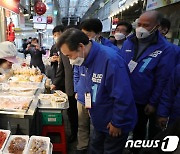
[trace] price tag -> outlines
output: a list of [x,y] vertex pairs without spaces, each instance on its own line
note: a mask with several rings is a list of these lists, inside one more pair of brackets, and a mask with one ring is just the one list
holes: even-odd
[[89,93],[85,93],[85,108],[89,108],[90,110],[91,106],[91,94]]
[[136,67],[138,63],[132,60],[131,60],[128,65],[128,66],[131,74],[133,72]]

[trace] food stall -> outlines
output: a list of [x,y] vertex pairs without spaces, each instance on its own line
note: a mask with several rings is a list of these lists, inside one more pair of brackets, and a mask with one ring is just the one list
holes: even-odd
[[[33,121],[34,123],[36,111],[38,103],[38,94],[43,93],[45,88],[44,85],[46,78],[46,77],[40,74],[36,68],[30,68],[26,67],[18,68],[21,66],[17,66],[19,67],[13,68],[13,76],[9,77],[7,81],[0,83],[0,119],[1,123],[0,124],[0,128],[7,129],[11,130],[14,135],[15,135],[18,124],[21,128],[22,126],[23,134],[29,135],[37,133],[30,131],[32,129],[31,125]],[[34,131],[36,126],[34,124]]]
[[[45,113],[60,113],[64,109],[69,108],[68,97],[65,93],[56,90],[54,94],[44,94],[45,91],[49,90],[50,86],[50,80],[46,76],[41,74],[39,70],[35,68],[24,67],[17,65],[19,66],[13,66],[13,71],[11,76],[8,76],[8,80],[0,83],[0,130],[0,154],[12,153],[15,152],[14,149],[17,149],[23,153],[33,153],[37,152],[45,154],[51,154],[53,146],[50,141],[50,137],[34,136],[31,135],[41,135],[40,129],[41,131],[40,125],[42,120],[40,114]],[[56,122],[54,118],[47,118],[47,122]],[[13,146],[16,145],[16,147]]]

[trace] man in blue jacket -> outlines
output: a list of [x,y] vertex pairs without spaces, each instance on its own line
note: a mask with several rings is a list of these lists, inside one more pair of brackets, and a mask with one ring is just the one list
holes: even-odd
[[[167,85],[164,91],[163,92],[160,103],[158,107],[158,110],[157,114],[159,117],[158,122],[161,128],[163,129],[166,127],[167,123],[168,122],[168,125],[174,124],[173,123],[177,120],[175,119],[180,118],[180,64],[178,65],[177,65],[171,76]],[[169,119],[169,123],[168,121],[168,117]]]
[[[158,129],[155,125],[155,111],[158,105],[162,91],[166,84],[169,76],[175,65],[175,52],[173,52],[172,47],[157,30],[161,19],[161,15],[155,11],[150,11],[142,14],[138,21],[136,30],[136,34],[129,36],[123,45],[121,51],[125,59],[128,64],[130,71],[130,77],[132,88],[137,109],[138,113],[138,121],[133,133],[134,140],[145,139],[146,135],[146,127],[149,119],[149,138],[151,138],[157,133]],[[135,149],[134,154],[138,153],[138,149]]]
[[111,43],[111,41],[101,36],[102,29],[103,27],[102,23],[99,19],[95,18],[90,18],[92,19],[86,19],[82,21],[80,25],[80,29],[88,36],[90,40],[92,40],[104,45],[108,46],[114,49],[115,50],[120,51],[120,49],[118,47]]
[[[84,88],[85,82],[85,77],[84,75],[86,71],[86,67],[84,66],[74,66],[74,90],[76,94],[77,99],[78,115],[78,136],[77,153],[86,153],[88,148],[90,135],[90,118],[88,113],[88,109],[85,108],[85,101],[84,94],[86,89]],[[88,36],[90,40],[94,40],[99,43],[103,45],[108,46],[117,51],[120,52],[120,50],[115,46],[107,39],[104,38],[100,36],[100,32],[102,31],[102,26],[103,28],[101,21],[98,19],[95,18],[91,19],[87,19],[82,22],[80,26],[83,32]],[[111,50],[108,52],[112,52],[112,50]]]
[[93,41],[89,41],[89,39],[84,33],[79,30],[75,29],[69,29],[63,33],[58,41],[57,46],[61,49],[62,53],[68,57],[72,61],[74,65],[85,66],[87,69],[85,73],[85,86],[86,90],[85,97],[85,106],[89,108],[90,115],[94,127],[94,131],[91,145],[90,149],[90,153],[94,154],[105,153],[117,154],[121,154],[127,139],[128,133],[133,130],[137,119],[135,104],[133,98],[129,79],[128,74],[128,70],[126,65],[124,61],[119,54],[112,49],[108,47],[99,44]]

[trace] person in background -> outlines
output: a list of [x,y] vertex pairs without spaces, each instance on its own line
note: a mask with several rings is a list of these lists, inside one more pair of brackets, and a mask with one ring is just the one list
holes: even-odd
[[[55,27],[54,28],[52,32],[55,44],[51,47],[50,52],[50,58],[51,66],[52,68],[50,74],[51,72],[51,77],[50,77],[52,81],[54,78],[55,78],[58,66],[58,63],[60,59],[59,54],[60,56],[60,51],[56,48],[56,44],[58,39],[61,35],[64,30],[64,26],[62,25],[58,25]],[[64,83],[64,78],[63,81],[62,83]],[[62,85],[63,87],[65,86],[63,85]]]
[[102,29],[103,27],[102,23],[99,19],[95,18],[91,18],[93,19],[85,19],[85,20],[81,22],[80,27],[81,30],[87,35],[89,39],[97,42],[103,45],[108,46],[114,49],[115,50],[120,51],[117,47],[110,42],[111,41],[101,36]]
[[31,41],[31,44],[28,44],[28,45],[25,51],[25,54],[30,54],[31,56],[30,67],[35,66],[33,67],[38,67],[41,71],[41,73],[45,73],[45,67],[42,60],[42,55],[45,55],[46,53],[46,52],[43,48],[42,49],[38,43],[38,39],[37,38],[33,38]]
[[[162,18],[160,24],[160,25],[158,29],[161,34],[166,38],[166,36],[170,29],[171,24],[170,20],[166,18]],[[171,44],[175,52],[177,60],[176,58],[176,64],[178,64],[179,60],[178,61],[178,56],[180,53],[180,47],[179,46],[169,42],[167,43],[170,43],[170,46]]]
[[111,34],[108,38],[111,42],[112,44],[116,45],[117,44],[116,41],[115,37],[112,35]]
[[15,63],[17,63],[16,54],[17,56],[17,50],[15,46],[12,42],[6,41],[5,42],[1,42],[0,45],[0,75],[4,75],[0,77],[0,81],[2,81],[8,79],[8,76],[9,78],[12,74],[12,71],[9,70],[12,68],[12,64]]
[[122,21],[118,23],[116,27],[114,36],[116,41],[116,44],[119,49],[121,49],[124,41],[125,41],[127,36],[131,33],[132,29],[132,25],[130,23],[123,21]]
[[27,47],[28,43],[27,44],[27,39],[25,38],[26,39],[22,39],[23,42],[22,47],[24,51]]
[[66,56],[72,61],[74,65],[83,66],[89,69],[85,73],[85,79],[86,89],[84,94],[86,98],[85,101],[85,106],[89,108],[90,115],[94,128],[93,136],[91,141],[90,154],[113,153],[121,154],[127,139],[128,133],[134,128],[136,121],[136,117],[137,117],[135,104],[134,102],[128,75],[128,69],[125,62],[119,54],[111,48],[102,45],[94,41],[90,41],[88,37],[81,31],[76,29],[69,29],[63,33],[58,41],[57,46],[61,49],[62,53]]
[[[70,124],[71,134],[68,138],[68,142],[71,143],[77,140],[78,122],[78,115],[77,106],[77,102],[75,98],[74,88],[73,77],[73,69],[71,64],[70,63],[69,59],[65,56],[63,54],[60,50],[60,48],[55,48],[61,52],[59,52],[60,58],[56,74],[54,79],[53,80],[51,87],[52,90],[58,89],[59,86],[64,85],[64,91],[68,96],[69,103],[69,107],[67,111],[68,117]],[[67,27],[66,28],[67,30]]]
[[[167,83],[169,75],[170,75],[175,65],[175,54],[172,47],[161,35],[158,30],[162,16],[156,11],[147,11],[139,17],[135,34],[128,37],[124,43],[121,51],[124,58],[128,64],[130,72],[130,76],[131,84],[137,109],[138,113],[138,121],[135,128],[133,132],[133,140],[144,140],[146,136],[146,130],[148,131],[148,138],[151,139],[161,130],[156,126],[156,110],[159,103],[162,92]],[[138,154],[140,148],[134,148],[133,151],[134,154]],[[149,119],[149,125],[148,129],[146,129],[147,124]]]
[[28,44],[30,44],[32,40],[32,37],[29,37],[27,41]]
[[159,28],[158,29],[161,34],[165,37],[168,32],[169,32],[171,25],[171,24],[170,20],[166,18],[162,18],[160,24]]

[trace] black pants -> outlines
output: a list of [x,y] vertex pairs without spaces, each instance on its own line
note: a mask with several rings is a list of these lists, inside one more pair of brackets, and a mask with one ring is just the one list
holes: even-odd
[[75,99],[75,95],[71,96],[68,96],[69,102],[69,107],[67,111],[68,116],[70,124],[71,130],[71,135],[75,135],[75,136],[77,135],[78,127],[78,117],[77,104],[77,100]]
[[[147,136],[148,138],[149,139],[153,139],[155,135],[156,135],[161,131],[159,127],[157,127],[156,122],[156,114],[155,114],[148,116],[145,114],[144,110],[146,105],[144,105],[136,104],[138,115],[138,121],[133,132],[133,140],[145,140]],[[134,154],[138,154],[140,149],[138,148],[134,148],[133,151]],[[147,128],[147,123],[149,119],[149,125]]]

